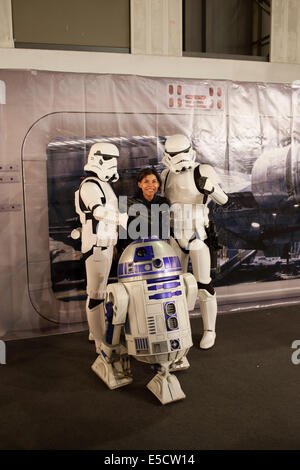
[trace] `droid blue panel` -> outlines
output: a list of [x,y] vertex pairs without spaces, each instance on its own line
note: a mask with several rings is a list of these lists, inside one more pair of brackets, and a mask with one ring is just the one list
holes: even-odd
[[170,340],[170,344],[171,348],[172,351],[181,349],[179,338],[177,339]]
[[159,293],[152,295],[149,296],[149,300],[155,300],[167,298],[171,298],[170,297],[182,295],[182,291],[177,291],[173,292],[169,292]]

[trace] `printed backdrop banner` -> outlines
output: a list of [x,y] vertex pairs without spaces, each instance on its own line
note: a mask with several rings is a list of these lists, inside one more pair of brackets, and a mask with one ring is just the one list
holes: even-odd
[[[225,207],[210,205],[210,218],[215,222],[223,248],[218,253],[212,270],[220,311],[296,302],[300,299],[300,146],[300,112],[299,87],[286,84],[248,83],[225,81],[163,78],[122,75],[104,75],[2,70],[0,74],[0,140],[1,294],[0,334],[4,338],[22,337],[56,330],[73,331],[86,325],[85,308],[85,272],[78,241],[71,240],[70,233],[77,223],[74,207],[74,193],[80,183],[90,146],[98,141],[111,142],[117,145],[120,152],[119,166],[120,180],[113,186],[117,195],[133,195],[136,175],[142,167],[153,166],[161,171],[165,137],[180,132],[191,138],[198,161],[212,165],[220,176],[223,189],[229,194],[229,202]],[[112,282],[116,277],[116,262],[109,275]]]

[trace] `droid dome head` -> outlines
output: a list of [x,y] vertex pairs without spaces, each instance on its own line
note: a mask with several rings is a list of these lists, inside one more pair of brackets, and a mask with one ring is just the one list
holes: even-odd
[[140,239],[127,246],[120,258],[118,268],[118,279],[122,282],[128,282],[140,280],[147,280],[151,289],[151,279],[161,278],[167,281],[174,276],[177,276],[182,273],[182,269],[180,261],[173,249],[169,244],[157,238],[150,239]]
[[167,167],[174,173],[179,173],[186,170],[194,167],[196,157],[195,152],[192,147],[189,139],[185,136],[181,134],[177,134],[172,136],[167,137],[165,144],[165,151],[164,156],[162,160],[163,164]]
[[84,167],[84,171],[95,173],[101,181],[112,182],[116,182],[119,178],[117,170],[117,159],[119,156],[119,152],[118,148],[114,145],[110,143],[95,143],[90,149],[87,163]]

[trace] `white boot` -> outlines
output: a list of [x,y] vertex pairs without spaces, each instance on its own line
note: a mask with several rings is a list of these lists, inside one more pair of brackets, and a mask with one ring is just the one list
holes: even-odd
[[95,346],[97,354],[100,354],[101,345],[102,337],[102,331],[104,319],[104,309],[103,302],[93,308],[89,308],[89,297],[87,300],[86,309],[87,317],[89,328],[89,340],[95,341]]
[[94,342],[94,338],[91,332],[89,332],[89,337],[88,338],[90,342]]
[[214,346],[216,336],[215,329],[217,313],[217,309],[216,294],[212,295],[207,291],[202,288],[199,292],[200,308],[203,324],[203,329],[204,331],[203,336],[200,342],[200,349],[208,349]]

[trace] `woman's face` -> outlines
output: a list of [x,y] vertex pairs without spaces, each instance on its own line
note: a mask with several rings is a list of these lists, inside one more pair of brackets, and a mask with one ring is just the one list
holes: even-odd
[[138,186],[142,191],[144,198],[150,201],[151,201],[158,190],[160,185],[158,180],[154,174],[152,174],[145,176],[139,183],[138,181]]

